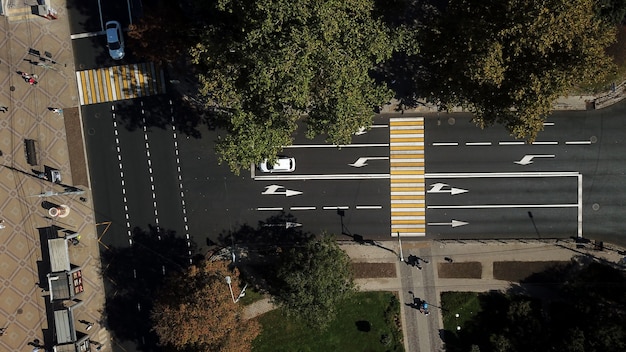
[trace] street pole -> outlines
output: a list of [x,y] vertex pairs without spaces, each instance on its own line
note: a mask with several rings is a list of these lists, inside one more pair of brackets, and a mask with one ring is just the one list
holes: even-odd
[[226,276],[225,278],[230,290],[231,297],[234,303],[236,303],[233,292],[231,282],[231,278],[230,276]]
[[402,248],[401,237],[399,232],[396,234],[398,234],[399,246],[400,259],[403,263],[404,261],[404,260]]

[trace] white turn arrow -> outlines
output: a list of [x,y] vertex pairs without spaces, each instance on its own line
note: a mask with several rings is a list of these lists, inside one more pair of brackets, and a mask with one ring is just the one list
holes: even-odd
[[519,161],[515,161],[514,163],[521,165],[527,165],[533,163],[533,158],[553,158],[556,156],[554,155],[526,155]]
[[289,228],[302,227],[302,225],[301,223],[293,222],[286,222],[283,224],[264,224],[263,227],[282,227]]
[[362,135],[367,133],[366,128],[364,127],[360,127],[359,130],[354,133],[354,135],[358,135],[356,136]]
[[433,226],[450,226],[453,228],[469,224],[468,222],[465,222],[452,219],[451,222],[445,223],[429,223],[426,225]]
[[347,165],[349,165],[355,167],[359,167],[359,168],[367,165],[367,161],[370,160],[387,160],[390,158],[388,157],[361,157],[355,162]]
[[[267,195],[284,195],[288,197],[296,195],[299,195],[303,193],[299,191],[286,189],[282,186],[278,185],[270,185],[265,187],[265,191],[260,194]],[[278,191],[282,189],[284,189],[284,191]]]
[[443,189],[443,188],[448,186],[447,184],[443,183],[436,183],[430,186],[432,187],[426,192],[429,193],[449,193],[452,195],[460,194],[468,192],[468,190],[452,187],[449,189]]

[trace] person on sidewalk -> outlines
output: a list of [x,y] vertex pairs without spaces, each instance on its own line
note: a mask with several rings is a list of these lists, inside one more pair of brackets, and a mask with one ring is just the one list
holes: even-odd
[[4,113],[8,112],[8,107],[6,106],[0,106],[0,111]]
[[48,110],[53,111],[51,112],[55,113],[59,115],[62,115],[63,114],[63,110],[59,108],[48,107]]
[[36,79],[37,77],[37,75],[33,74],[29,74],[25,72],[18,71],[19,74],[21,74],[22,78],[28,83],[31,85],[35,85],[38,83]]

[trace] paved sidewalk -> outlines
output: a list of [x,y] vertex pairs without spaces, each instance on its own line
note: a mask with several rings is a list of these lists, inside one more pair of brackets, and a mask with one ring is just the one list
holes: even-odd
[[[57,13],[58,20],[51,20],[31,14],[31,5],[37,5],[37,1],[3,2],[5,16],[0,16],[0,106],[8,106],[8,111],[0,114],[0,147],[2,163],[0,170],[0,217],[5,227],[0,230],[0,326],[7,329],[0,337],[0,351],[31,351],[36,344],[51,351],[61,329],[54,326],[53,309],[74,304],[72,328],[91,339],[93,347],[102,346],[101,351],[110,350],[108,333],[103,324],[104,290],[101,275],[98,238],[88,181],[77,95],[74,61],[65,1],[54,0],[49,3]],[[81,267],[83,293],[78,293],[73,300],[57,302],[56,308],[51,305],[47,275],[50,271],[47,239],[67,236],[73,233],[80,233],[80,244],[70,245],[67,251],[72,268]],[[69,215],[64,218],[50,217],[48,207],[63,205],[69,206]],[[63,186],[38,177],[37,173],[44,172],[50,180],[50,168],[59,170]],[[86,191],[82,194],[51,195],[67,191],[63,184]],[[37,85],[31,85],[22,78],[18,71],[36,75]],[[64,109],[65,116],[51,112],[48,107]],[[43,197],[36,196],[50,191],[51,196]],[[27,149],[26,139],[33,140]]]
[[[541,241],[530,240],[524,242],[512,240],[502,241],[491,240],[487,241],[431,241],[403,242],[402,246],[404,259],[411,255],[420,256],[422,271],[401,261],[397,255],[399,247],[397,241],[386,241],[381,244],[394,252],[374,246],[351,244],[343,244],[342,247],[354,262],[377,263],[396,263],[396,277],[369,279],[356,279],[356,283],[362,291],[388,291],[397,292],[400,301],[405,347],[407,352],[421,352],[444,351],[444,344],[440,337],[443,329],[440,296],[443,291],[468,291],[483,292],[491,290],[504,290],[517,283],[495,279],[493,275],[493,263],[499,261],[569,261],[572,257],[582,255],[594,260],[617,263],[625,256],[619,254],[617,250],[611,249],[596,251],[592,247],[579,249],[572,240],[560,241],[551,240]],[[446,263],[445,257],[452,258],[455,263],[478,262],[482,263],[482,279],[451,279],[439,278],[438,265]],[[251,318],[276,308],[267,300],[260,300],[246,307],[244,313],[246,318]],[[431,307],[431,314],[427,317],[409,306],[415,298],[427,301]]]

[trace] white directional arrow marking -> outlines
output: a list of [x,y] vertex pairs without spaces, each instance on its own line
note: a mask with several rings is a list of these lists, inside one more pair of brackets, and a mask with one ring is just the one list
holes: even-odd
[[355,162],[347,165],[349,165],[355,167],[359,167],[359,168],[367,165],[367,161],[370,160],[387,160],[390,158],[388,157],[361,157]]
[[556,156],[554,155],[526,155],[519,161],[515,161],[514,163],[521,165],[527,165],[533,163],[533,158],[553,158]]
[[433,226],[450,226],[453,228],[469,224],[468,222],[465,222],[452,219],[451,222],[445,223],[429,223],[426,225]]
[[448,186],[447,184],[443,183],[436,183],[430,186],[432,187],[426,192],[429,193],[449,193],[452,195],[460,194],[468,192],[468,190],[452,187],[449,189],[443,189],[443,188]]
[[359,130],[354,133],[354,135],[358,135],[356,136],[362,135],[367,133],[366,128],[364,127],[360,127]]
[[[304,193],[299,191],[286,189],[282,186],[278,185],[270,185],[265,187],[265,191],[260,194],[267,195],[284,195],[287,197],[298,195]],[[284,189],[284,191],[279,191],[280,189]]]
[[289,228],[302,227],[302,225],[301,223],[293,222],[286,222],[282,224],[264,224],[263,227],[282,227]]

